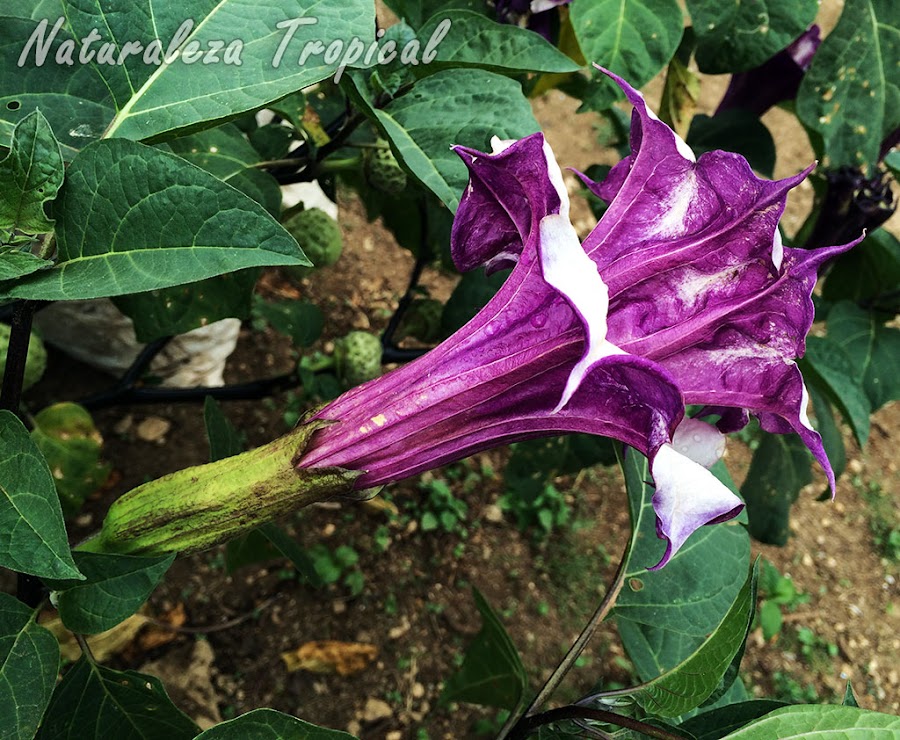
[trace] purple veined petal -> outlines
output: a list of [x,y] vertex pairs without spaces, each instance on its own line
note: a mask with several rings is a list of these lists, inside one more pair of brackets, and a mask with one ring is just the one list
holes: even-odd
[[541,218],[551,213],[561,213],[568,217],[569,200],[560,169],[542,134],[536,133],[515,142],[492,140],[494,150],[490,155],[462,146],[453,147],[469,169],[470,179],[462,197],[451,229],[451,255],[459,270],[467,271],[483,265],[489,273],[514,265],[531,235],[536,232]]
[[607,327],[608,291],[593,262],[584,252],[574,228],[566,216],[559,214],[544,217],[540,224],[539,249],[544,280],[567,300],[582,321],[586,334],[585,351],[578,363],[572,369],[561,397],[553,413],[559,412],[569,401],[592,366],[605,356],[623,354],[621,350],[605,341]]
[[671,443],[673,448],[679,453],[708,469],[712,467],[724,454],[727,440],[722,432],[714,426],[695,418],[685,417],[676,429]]
[[663,444],[650,462],[656,490],[651,500],[657,519],[657,534],[667,542],[665,553],[659,563],[648,569],[654,571],[664,567],[694,531],[705,525],[726,521],[738,515],[744,508],[743,502],[703,466],[678,452],[669,444]]

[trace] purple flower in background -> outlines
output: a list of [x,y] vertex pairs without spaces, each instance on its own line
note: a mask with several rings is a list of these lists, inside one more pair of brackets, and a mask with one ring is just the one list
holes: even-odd
[[758,67],[732,76],[729,86],[716,112],[717,114],[730,109],[745,109],[760,116],[777,103],[795,98],[804,74],[811,64],[813,57],[821,42],[819,27],[814,24],[786,48],[775,55]]
[[[614,167],[603,184],[587,183],[611,205],[582,245],[569,221],[569,203],[561,172],[541,133],[513,142],[494,141],[492,154],[456,147],[471,175],[454,221],[450,248],[459,269],[514,267],[501,289],[473,320],[427,355],[381,378],[349,391],[319,411],[313,418],[335,422],[319,432],[298,464],[302,467],[336,466],[365,471],[355,484],[361,488],[394,481],[503,443],[562,432],[584,432],[616,438],[648,455],[656,490],[653,498],[658,534],[667,544],[660,568],[698,527],[735,517],[744,505],[707,470],[723,452],[723,433],[740,428],[753,412],[767,431],[799,433],[834,482],[820,439],[806,417],[807,394],[794,359],[804,353],[804,338],[814,317],[811,296],[818,265],[848,247],[804,251],[783,247],[777,229],[787,193],[806,173],[776,183],[758,179],[741,155],[711,151],[697,161],[688,146],[648,110],[640,93],[612,74],[633,105],[631,155]],[[703,413],[720,415],[719,428],[684,416],[685,403],[705,406]]]
[[553,21],[552,14],[547,12],[559,6],[568,4],[571,0],[497,0],[494,4],[496,17],[499,22],[514,25],[525,25],[528,29],[540,34],[549,41],[552,41]]

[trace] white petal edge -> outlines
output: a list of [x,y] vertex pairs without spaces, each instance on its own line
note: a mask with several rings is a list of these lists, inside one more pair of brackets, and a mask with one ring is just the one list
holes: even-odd
[[695,530],[704,525],[736,516],[743,508],[743,502],[711,473],[707,469],[680,453],[671,444],[664,444],[658,450],[653,460],[651,471],[656,488],[652,503],[657,517],[659,534],[667,540],[667,548],[662,560],[650,570],[662,568],[680,549]]
[[606,340],[609,299],[608,288],[600,276],[596,266],[583,250],[574,227],[563,214],[554,214],[542,218],[540,225],[539,253],[544,280],[568,301],[582,320],[586,335],[586,348],[584,354],[571,372],[561,398],[553,413],[558,412],[567,404],[594,363],[606,356],[626,353]]

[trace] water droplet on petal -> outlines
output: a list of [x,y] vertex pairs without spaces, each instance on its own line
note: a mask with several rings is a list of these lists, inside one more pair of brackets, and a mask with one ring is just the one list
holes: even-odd
[[547,316],[544,314],[538,313],[531,316],[531,324],[536,328],[541,328],[546,325],[547,321]]
[[696,434],[692,435],[693,442],[699,443],[703,440],[700,434]]

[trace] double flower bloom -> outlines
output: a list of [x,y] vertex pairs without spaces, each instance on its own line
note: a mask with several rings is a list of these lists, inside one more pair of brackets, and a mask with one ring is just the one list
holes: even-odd
[[[614,167],[602,184],[581,179],[610,206],[597,226],[581,244],[569,219],[569,201],[559,166],[540,132],[515,142],[494,141],[491,154],[456,146],[471,175],[454,221],[450,248],[460,270],[514,268],[500,290],[475,318],[427,355],[385,376],[347,392],[317,413],[314,419],[335,422],[320,430],[297,464],[302,468],[333,466],[363,471],[355,486],[365,488],[397,480],[501,444],[555,433],[584,432],[616,438],[648,456],[656,489],[653,499],[658,533],[668,546],[657,568],[664,565],[697,527],[730,519],[740,512],[744,504],[707,470],[724,451],[724,434],[741,429],[753,413],[767,432],[798,433],[825,470],[833,490],[834,478],[820,439],[806,416],[808,397],[797,364],[813,319],[812,293],[819,266],[852,245],[806,250],[783,247],[777,227],[788,193],[808,172],[775,182],[758,179],[742,156],[716,150],[696,159],[689,147],[648,109],[641,94],[610,73],[632,104],[631,155]],[[685,417],[685,405],[702,406],[700,414],[716,424]]]

